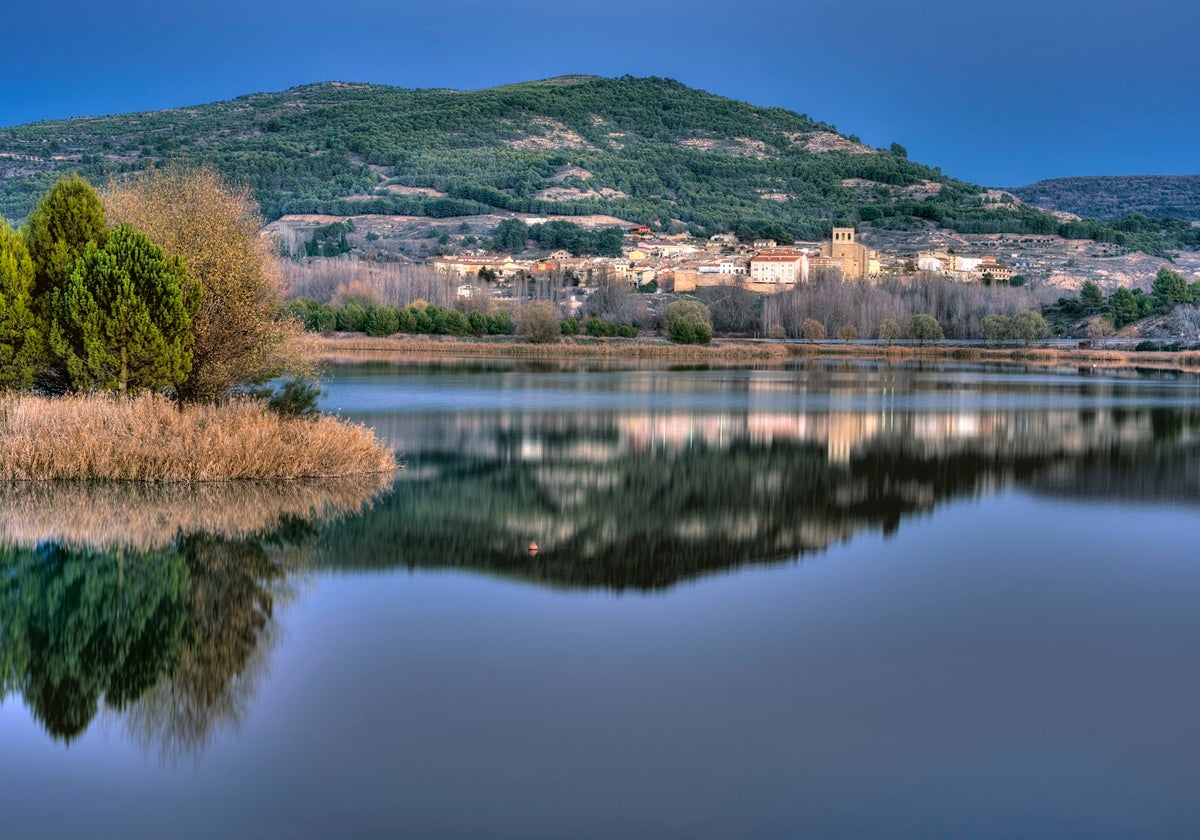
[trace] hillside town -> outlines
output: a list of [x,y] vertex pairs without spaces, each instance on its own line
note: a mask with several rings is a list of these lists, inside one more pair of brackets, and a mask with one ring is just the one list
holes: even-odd
[[707,287],[735,284],[754,292],[769,293],[831,277],[854,281],[870,281],[888,274],[932,273],[963,282],[1009,283],[1018,275],[1019,266],[1005,264],[992,255],[968,256],[946,251],[921,252],[916,259],[879,253],[858,241],[853,227],[834,228],[830,239],[822,242],[799,242],[784,246],[769,238],[743,243],[731,232],[700,240],[685,233],[670,235],[655,234],[648,226],[625,229],[620,257],[574,256],[562,249],[537,260],[484,252],[434,257],[431,262],[437,273],[460,279],[459,295],[468,298],[480,282],[498,282],[501,290],[513,279],[557,276],[577,279],[586,284],[604,277],[624,280],[638,290],[684,293]]

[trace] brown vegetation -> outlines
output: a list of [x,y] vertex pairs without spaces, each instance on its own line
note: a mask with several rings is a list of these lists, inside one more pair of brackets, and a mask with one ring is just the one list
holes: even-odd
[[[790,338],[822,338],[842,327],[853,328],[860,336],[875,336],[883,322],[889,319],[904,324],[915,314],[930,314],[944,328],[947,338],[976,338],[982,335],[981,320],[989,314],[1015,315],[1025,310],[1040,310],[1036,293],[1028,288],[961,283],[930,275],[921,275],[910,279],[891,278],[875,283],[844,281],[836,277],[818,277],[813,283],[796,285],[795,289],[764,297],[761,323],[765,334],[772,335],[774,327],[781,326]],[[822,326],[823,332],[816,334],[808,328],[814,324]]]
[[261,402],[235,399],[220,405],[179,405],[157,394],[122,400],[106,395],[81,395],[58,398],[0,395],[0,480],[83,479],[193,482],[232,479],[285,479],[339,476],[390,471],[396,467],[393,453],[378,442],[371,430],[330,416],[315,419],[287,418],[268,410]]
[[276,528],[286,518],[295,517],[310,522],[331,522],[364,510],[391,485],[392,474],[383,472],[333,479],[281,481],[167,483],[67,481],[16,481],[0,484],[0,544],[30,547],[48,541],[75,548],[98,550],[120,547],[143,551],[161,550],[174,544],[181,536],[198,533],[229,540],[243,540]]
[[214,399],[236,385],[261,382],[280,375],[306,376],[312,374],[297,339],[303,326],[275,318],[282,282],[275,257],[268,253],[266,242],[258,234],[263,222],[248,189],[227,187],[216,172],[182,167],[145,172],[135,180],[111,183],[103,196],[106,214],[111,223],[126,223],[143,232],[170,256],[182,258],[191,280],[199,282],[203,294],[192,325],[192,372],[178,390],[185,399]]
[[409,306],[420,299],[444,308],[454,304],[457,286],[461,280],[436,273],[431,267],[394,263],[371,262],[348,256],[299,262],[287,261],[281,265],[290,298],[310,298],[322,303],[341,302],[366,295],[370,303],[399,307]]

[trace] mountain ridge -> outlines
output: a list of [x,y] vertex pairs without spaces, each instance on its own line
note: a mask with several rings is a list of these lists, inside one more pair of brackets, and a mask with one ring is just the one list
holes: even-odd
[[1200,221],[1200,174],[1179,175],[1082,176],[1046,179],[1024,186],[1006,190],[1024,201],[1049,209],[1097,219],[1114,219],[1136,214],[1157,218],[1172,217],[1189,221]]
[[36,122],[0,130],[0,214],[20,221],[58,176],[74,170],[95,183],[175,162],[214,167],[228,180],[249,186],[269,221],[287,214],[404,215],[439,218],[499,213],[576,216],[611,215],[660,230],[709,234],[731,230],[746,238],[821,239],[835,227],[869,222],[876,229],[907,230],[934,224],[963,233],[1061,234],[1105,239],[1129,247],[1165,253],[1167,246],[1154,229],[1111,230],[1095,223],[1067,229],[1054,216],[1001,192],[970,184],[911,160],[900,144],[875,149],[806,114],[720,97],[672,79],[570,75],[468,91],[402,88],[363,82],[321,82],[174,109]]

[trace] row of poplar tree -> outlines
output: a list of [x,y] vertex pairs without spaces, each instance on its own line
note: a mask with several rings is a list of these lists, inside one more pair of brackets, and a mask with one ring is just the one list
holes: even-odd
[[[58,391],[168,392],[186,400],[214,399],[236,387],[294,371],[302,364],[290,349],[295,330],[275,319],[279,290],[257,241],[258,211],[246,194],[226,187],[214,173],[192,169],[151,172],[134,183],[111,185],[103,201],[91,185],[77,176],[65,177],[51,188],[19,231],[0,218],[0,388]],[[105,203],[114,207],[124,223],[109,227]]]

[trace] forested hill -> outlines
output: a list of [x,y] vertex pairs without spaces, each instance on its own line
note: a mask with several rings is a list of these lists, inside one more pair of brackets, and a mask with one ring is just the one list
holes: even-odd
[[1137,214],[1158,218],[1171,217],[1189,221],[1200,221],[1200,174],[1175,176],[1140,175],[1136,176],[1097,176],[1050,179],[1010,190],[1017,197],[1037,206],[1098,219],[1112,219]]
[[98,184],[115,175],[174,160],[215,165],[228,179],[251,185],[268,219],[288,213],[386,213],[444,217],[501,211],[577,215],[603,213],[662,228],[685,226],[700,234],[734,229],[744,235],[813,238],[826,235],[833,223],[902,227],[931,221],[964,232],[1052,233],[1058,229],[1054,218],[1009,198],[944,176],[939,170],[909,161],[901,145],[875,150],[806,115],[729,100],[662,78],[567,77],[476,91],[414,90],[364,84],[324,83],[187,108],[36,123],[0,130],[0,213],[19,222],[60,173],[74,170]]

